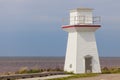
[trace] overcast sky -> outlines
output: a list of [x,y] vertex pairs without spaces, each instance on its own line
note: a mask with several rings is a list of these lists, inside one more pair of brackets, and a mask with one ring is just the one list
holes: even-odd
[[80,7],[85,7],[94,8],[94,15],[97,16],[95,15],[101,16],[102,20],[101,24],[102,28],[97,31],[96,34],[96,38],[99,52],[100,56],[119,56],[120,58],[120,1],[118,0],[67,0],[0,0],[0,56],[65,56],[67,40],[67,33],[63,31],[62,32],[61,26],[65,24],[62,21],[63,18],[67,19],[69,16],[69,11],[70,9],[74,9]]

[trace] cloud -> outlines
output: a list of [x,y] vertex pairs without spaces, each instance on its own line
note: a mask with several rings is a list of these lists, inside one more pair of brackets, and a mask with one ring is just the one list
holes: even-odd
[[[46,23],[46,27],[49,27],[51,25],[55,25],[57,23],[58,25],[61,24],[63,18],[68,17],[69,15],[69,10],[72,9],[79,7],[90,7],[95,9],[94,11],[95,15],[98,15],[102,17],[102,23],[105,25],[107,25],[107,29],[109,28],[108,26],[114,26],[115,24],[119,25],[120,18],[119,16],[120,12],[119,10],[120,6],[119,3],[120,1],[118,0],[113,2],[113,0],[103,0],[105,1],[99,0],[100,1],[92,0],[80,0],[82,1],[74,0],[70,1],[66,0],[50,0],[52,1],[46,0],[0,0],[0,23],[1,27],[0,31],[2,31],[2,28],[5,29],[6,29],[7,26],[8,30],[9,30],[8,26],[9,27],[13,28],[10,30],[18,29],[18,30],[23,28],[24,29],[26,27],[20,27],[19,25],[29,26],[29,24],[32,28],[34,24],[36,26],[40,26]],[[3,26],[4,26],[4,28],[2,27]],[[31,23],[32,25],[30,25]],[[48,24],[50,25],[47,25]],[[117,28],[118,30],[118,27]]]
[[[28,55],[32,55],[35,53],[34,51],[36,51],[39,53],[44,53],[44,50],[40,51],[39,49],[43,49],[43,44],[46,51],[46,53],[57,53],[58,51],[54,52],[54,47],[46,47],[45,45],[51,44],[51,42],[53,46],[61,45],[61,43],[66,43],[65,41],[61,42],[59,42],[63,40],[63,33],[59,32],[62,31],[59,26],[63,25],[62,23],[62,19],[68,17],[69,15],[69,10],[72,9],[80,7],[88,7],[96,9],[94,11],[95,16],[96,15],[101,16],[102,20],[102,28],[99,30],[98,31],[99,36],[98,37],[100,41],[101,46],[109,45],[108,43],[107,45],[107,39],[111,40],[112,41],[109,43],[114,44],[114,43],[111,43],[113,41],[114,42],[115,40],[114,35],[116,35],[120,34],[120,26],[119,28],[120,22],[120,16],[119,18],[120,10],[119,12],[120,4],[119,6],[120,1],[118,0],[115,1],[111,0],[0,0],[0,32],[2,37],[3,45],[7,45],[7,46],[14,47],[21,45],[23,46],[21,48],[21,46],[16,49],[16,51],[21,54],[22,52],[18,52],[24,50],[23,53],[24,56],[24,54]],[[6,54],[13,55],[18,55],[15,51],[14,54],[11,53],[15,50],[15,48],[12,49],[8,47],[7,49],[6,46],[4,47],[4,48],[4,52],[1,48],[1,53],[5,53],[5,49],[7,51]],[[61,51],[60,53],[64,53],[62,50],[63,47],[65,48],[65,44],[64,46],[63,45],[56,49]],[[34,45],[38,45],[39,42],[39,45],[40,46],[29,46],[22,48],[24,46],[33,44]],[[111,51],[106,48],[104,49],[108,51],[102,51],[107,53],[104,53],[102,53],[108,55],[106,54]],[[118,47],[116,51],[120,52],[119,51],[119,45],[117,45]],[[58,42],[55,42],[55,39],[58,39]],[[46,44],[44,44],[44,42],[46,39]],[[43,34],[43,37],[39,35]],[[48,43],[48,39],[52,39],[49,41]],[[25,44],[29,41],[31,41],[27,44]],[[24,40],[22,42],[21,39],[23,39]],[[43,42],[40,42],[41,40],[41,38]],[[33,49],[33,51],[33,52],[30,50]],[[13,46],[13,44],[15,45],[17,46]],[[49,51],[52,49],[53,51]],[[18,45],[16,44],[21,43]],[[11,39],[11,41],[8,40]],[[24,41],[25,38],[26,41]],[[3,47],[4,46],[0,46],[1,47]],[[29,53],[30,51],[31,53],[31,54]],[[35,41],[38,40],[37,42]],[[40,54],[35,54],[38,55]],[[59,37],[58,35],[59,33]],[[6,36],[6,40],[5,38]],[[14,40],[15,38],[15,42]],[[106,42],[105,40],[106,38]],[[10,49],[10,53],[9,51]]]

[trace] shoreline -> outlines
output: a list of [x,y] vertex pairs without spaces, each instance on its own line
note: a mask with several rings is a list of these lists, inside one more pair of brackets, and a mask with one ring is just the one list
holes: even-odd
[[[0,66],[1,70],[0,68],[0,73],[5,73],[9,72],[7,73],[15,72],[19,70],[24,67],[27,67],[29,69],[36,69],[34,68],[39,69],[53,69],[58,68],[63,69],[64,65],[64,57],[28,57],[30,58],[22,57],[23,58],[19,57],[20,58],[16,57],[14,58],[12,57],[8,58],[8,57],[4,58],[0,58]],[[119,69],[120,65],[120,57],[111,57],[113,58],[109,57],[103,57],[101,58],[100,59],[101,67],[103,68],[105,67],[112,68],[116,67],[114,68],[118,67]]]

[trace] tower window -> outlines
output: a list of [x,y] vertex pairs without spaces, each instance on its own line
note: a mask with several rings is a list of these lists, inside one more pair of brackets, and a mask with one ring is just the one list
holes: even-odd
[[71,63],[69,67],[72,68],[72,64]]

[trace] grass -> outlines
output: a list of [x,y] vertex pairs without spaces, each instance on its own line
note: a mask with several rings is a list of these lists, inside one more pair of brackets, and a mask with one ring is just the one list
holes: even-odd
[[24,67],[20,68],[17,72],[14,73],[17,74],[21,74],[34,73],[38,73],[45,72],[48,71],[46,72],[57,71],[63,71],[63,70],[59,68],[51,69],[50,68],[46,69],[32,68],[34,69],[28,69],[28,67]]
[[92,73],[88,74],[71,74],[71,76],[67,77],[59,78],[51,79],[47,79],[50,80],[66,80],[78,78],[91,77],[98,76],[100,74],[95,74]]
[[[34,68],[30,69],[27,67],[23,67],[18,70],[19,71],[13,72],[8,72],[4,74],[8,75],[15,74],[20,74],[33,73],[47,72],[56,71],[62,71],[62,72],[64,71],[60,68],[51,69],[51,68],[46,69]],[[120,68],[111,68],[106,67],[102,68],[101,72],[102,70],[102,74],[109,74],[120,73]],[[65,72],[67,74],[71,74],[73,73],[69,73]],[[90,75],[90,74],[89,73],[89,75]]]
[[[40,72],[46,72],[47,71],[47,72],[50,72],[50,71],[64,71],[59,68],[56,68],[56,69],[50,69],[50,68],[49,69],[39,69],[39,68],[28,69],[28,67],[23,67],[19,69],[15,74],[29,74],[29,73],[40,73]],[[72,72],[71,73],[65,72],[65,74],[72,75],[67,77],[63,77],[63,78],[54,78],[54,79],[48,79],[48,80],[68,80],[71,79],[71,80],[76,78],[94,77],[94,76],[97,76],[100,75],[100,74],[95,74],[95,73],[89,73],[89,74],[74,74]],[[104,67],[104,68],[102,68],[102,73],[101,74],[120,74],[120,68],[108,68],[108,67]],[[12,73],[9,72],[7,75],[11,75]]]
[[120,75],[120,68],[110,68],[104,67],[102,70],[102,74],[112,74],[119,73]]
[[[60,78],[50,79],[47,80],[67,80],[72,79],[79,78],[92,77],[100,75],[101,74],[92,74],[94,73],[86,74],[76,74],[68,73],[66,74],[71,74],[72,76]],[[102,70],[102,74],[120,74],[120,68],[110,68],[104,67]]]

